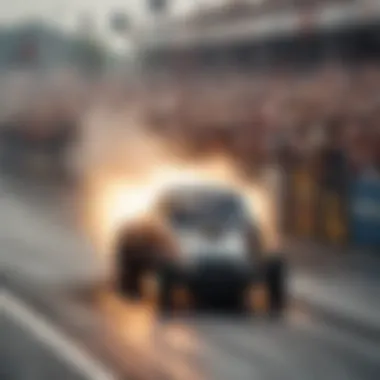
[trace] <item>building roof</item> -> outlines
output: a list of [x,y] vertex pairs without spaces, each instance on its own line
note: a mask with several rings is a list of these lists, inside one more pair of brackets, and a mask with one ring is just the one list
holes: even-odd
[[[286,7],[287,1],[281,1],[282,7],[258,7],[242,2],[240,6],[208,10],[185,19],[175,19],[161,23],[141,34],[139,40],[141,49],[148,49],[160,47],[185,47],[241,41],[245,39],[259,39],[279,35],[300,33],[307,29],[313,30],[339,27],[352,23],[369,23],[380,20],[380,2],[376,0],[319,0],[313,2],[318,5],[292,7]],[[274,0],[265,0],[264,4],[274,3]],[[303,0],[295,0],[303,4]]]

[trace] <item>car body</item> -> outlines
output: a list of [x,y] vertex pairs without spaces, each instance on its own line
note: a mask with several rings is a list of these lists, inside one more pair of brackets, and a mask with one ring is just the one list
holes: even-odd
[[[283,293],[283,262],[272,258],[266,259],[261,249],[259,224],[253,219],[246,206],[244,197],[236,191],[223,186],[197,185],[176,186],[163,193],[158,199],[153,209],[154,218],[148,222],[141,222],[130,225],[120,233],[117,251],[117,277],[121,292],[131,295],[138,295],[140,277],[144,271],[154,271],[159,279],[160,287],[159,303],[163,310],[173,309],[172,294],[173,288],[178,287],[185,289],[191,294],[195,304],[202,307],[214,306],[238,308],[245,308],[246,293],[253,284],[266,283],[269,290],[269,283],[278,282],[276,293]],[[277,305],[272,301],[272,308],[281,309],[283,300],[277,300]],[[268,280],[269,273],[273,278]]]

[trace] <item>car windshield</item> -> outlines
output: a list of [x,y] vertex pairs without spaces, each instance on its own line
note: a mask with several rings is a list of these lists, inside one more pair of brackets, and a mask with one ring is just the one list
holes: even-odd
[[240,198],[234,195],[218,194],[193,194],[186,199],[178,199],[173,203],[169,209],[168,216],[171,223],[175,226],[181,228],[202,228],[206,226],[224,229],[240,225],[244,220],[244,208]]

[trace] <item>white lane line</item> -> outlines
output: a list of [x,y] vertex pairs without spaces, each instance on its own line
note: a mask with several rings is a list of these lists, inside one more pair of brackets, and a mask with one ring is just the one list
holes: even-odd
[[113,380],[117,378],[111,372],[89,356],[82,350],[77,347],[75,343],[71,341],[56,327],[48,321],[43,316],[32,310],[22,301],[7,291],[3,291],[0,297],[0,302],[1,308],[5,313],[31,332],[39,340],[45,345],[47,345],[55,352],[57,356],[63,359],[67,364],[90,380]]

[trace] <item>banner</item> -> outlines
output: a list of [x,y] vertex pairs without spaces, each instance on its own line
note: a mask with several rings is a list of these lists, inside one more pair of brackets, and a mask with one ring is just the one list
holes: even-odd
[[352,184],[351,194],[350,211],[352,234],[352,242],[357,245],[369,247],[380,247],[380,176],[374,177],[362,176]]

